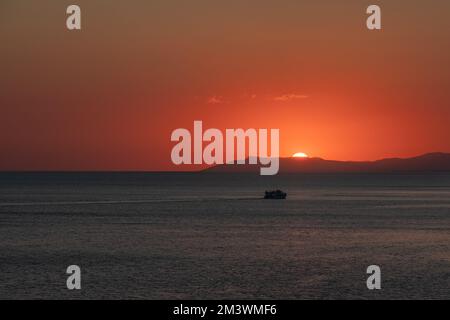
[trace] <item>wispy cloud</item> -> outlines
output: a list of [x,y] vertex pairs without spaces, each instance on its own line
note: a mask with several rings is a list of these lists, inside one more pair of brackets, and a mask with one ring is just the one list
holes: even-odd
[[292,94],[285,94],[280,96],[274,97],[274,101],[278,101],[285,102],[300,99],[305,99],[309,97],[308,95],[300,94],[296,94],[290,93]]
[[224,101],[222,96],[212,96],[207,99],[207,103],[210,104],[222,104],[226,102]]

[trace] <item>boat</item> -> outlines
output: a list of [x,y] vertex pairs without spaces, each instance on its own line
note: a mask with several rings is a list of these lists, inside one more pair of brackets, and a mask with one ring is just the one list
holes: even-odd
[[265,191],[265,194],[264,199],[286,199],[287,195],[288,194],[280,190],[276,190],[274,191]]

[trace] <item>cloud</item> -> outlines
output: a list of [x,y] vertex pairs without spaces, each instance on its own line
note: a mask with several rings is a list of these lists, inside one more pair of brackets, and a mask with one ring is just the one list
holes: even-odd
[[294,100],[299,99],[305,99],[309,97],[309,96],[301,94],[283,94],[285,95],[278,96],[274,98],[274,101],[278,101],[285,102]]
[[225,103],[225,100],[224,102],[223,97],[219,96],[213,96],[209,98],[208,97],[207,103],[210,104],[221,104]]

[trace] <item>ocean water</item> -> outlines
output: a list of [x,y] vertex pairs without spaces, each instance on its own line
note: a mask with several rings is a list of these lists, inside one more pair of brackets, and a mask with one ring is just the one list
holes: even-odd
[[[1,173],[0,178],[0,299],[323,299],[450,299],[450,173],[400,174],[315,174],[281,175],[274,177],[239,174],[129,173]],[[382,268],[382,291],[369,291],[366,286],[367,266],[376,264]],[[66,267],[73,264],[81,266],[82,291],[66,290]],[[289,193],[286,201],[262,200],[263,190],[279,188]]]

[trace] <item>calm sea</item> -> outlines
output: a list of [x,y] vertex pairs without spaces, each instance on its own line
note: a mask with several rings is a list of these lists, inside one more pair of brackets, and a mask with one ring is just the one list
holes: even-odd
[[[450,173],[413,174],[333,174],[281,175],[274,177],[262,177],[254,175],[155,173],[2,173],[0,177],[0,299],[112,298],[149,299],[425,299],[450,299]],[[366,286],[366,268],[374,263],[382,269],[382,291],[369,291]],[[82,291],[66,290],[66,267],[75,264],[82,269]],[[280,188],[288,193],[288,200],[261,200],[264,190]]]

